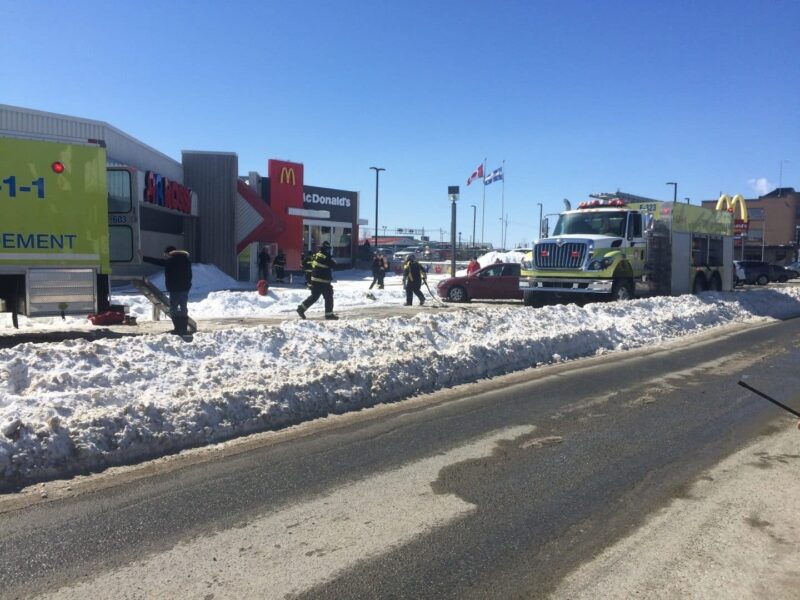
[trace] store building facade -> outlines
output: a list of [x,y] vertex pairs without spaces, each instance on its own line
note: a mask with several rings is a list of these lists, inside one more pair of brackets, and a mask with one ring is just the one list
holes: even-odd
[[211,263],[233,278],[254,281],[257,273],[256,264],[258,249],[267,246],[273,257],[280,248],[286,255],[288,269],[299,270],[301,253],[314,250],[325,240],[332,244],[337,262],[343,267],[352,266],[358,232],[358,192],[304,185],[304,164],[277,160],[268,160],[266,178],[255,172],[240,177],[237,153],[183,150],[180,163],[106,122],[0,104],[0,135],[78,144],[100,144],[106,147],[110,247],[113,278],[136,277],[153,273],[153,266],[141,263],[139,248],[145,256],[159,256],[167,245],[188,249],[194,262]]
[[[762,260],[776,264],[787,264],[800,259],[800,193],[791,187],[781,187],[759,197],[745,199],[748,218],[745,232],[736,235],[734,252],[735,260]],[[702,201],[703,207],[716,208],[717,200]],[[738,206],[734,217],[741,218]]]
[[182,157],[187,184],[207,200],[200,218],[199,261],[214,264],[231,276],[241,281],[255,281],[257,277],[257,254],[262,247],[267,247],[272,258],[280,250],[285,254],[289,271],[301,270],[301,253],[314,251],[325,241],[330,242],[338,265],[344,268],[354,266],[357,235],[359,192],[304,185],[305,169],[303,164],[273,159],[268,160],[266,177],[252,170],[245,176],[238,176],[238,158],[236,153],[184,151]]
[[196,229],[200,209],[198,196],[183,184],[183,167],[180,163],[127,134],[104,122],[0,104],[0,134],[10,137],[75,144],[89,144],[105,146],[107,156],[107,177],[110,257],[113,278],[138,277],[152,272],[153,266],[141,263],[139,249],[146,255],[160,256],[166,244],[192,250],[197,242]]

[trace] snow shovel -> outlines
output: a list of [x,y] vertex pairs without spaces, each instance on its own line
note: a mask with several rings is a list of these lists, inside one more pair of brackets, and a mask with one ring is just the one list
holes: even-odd
[[424,284],[436,304],[437,302],[436,306],[443,306],[444,303],[436,296],[434,295],[429,286],[426,279],[425,281],[424,279]]

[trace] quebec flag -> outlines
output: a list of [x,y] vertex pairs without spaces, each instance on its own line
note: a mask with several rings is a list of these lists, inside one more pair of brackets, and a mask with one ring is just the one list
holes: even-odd
[[485,177],[484,182],[485,185],[489,185],[495,181],[503,180],[503,171],[502,166],[489,174]]

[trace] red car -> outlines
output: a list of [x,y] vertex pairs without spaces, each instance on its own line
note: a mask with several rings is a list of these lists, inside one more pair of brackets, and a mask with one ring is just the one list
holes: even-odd
[[496,299],[515,300],[522,300],[523,294],[519,287],[519,280],[521,265],[517,263],[497,263],[482,268],[470,276],[453,277],[440,281],[437,287],[438,295],[447,300],[455,302],[467,302],[471,300]]

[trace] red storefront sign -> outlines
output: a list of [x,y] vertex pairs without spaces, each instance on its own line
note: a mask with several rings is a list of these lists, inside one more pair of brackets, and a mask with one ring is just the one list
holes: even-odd
[[287,256],[287,266],[291,269],[296,269],[300,267],[300,257],[303,241],[303,218],[288,215],[288,208],[304,209],[303,179],[304,171],[304,164],[269,159],[268,164],[268,171],[270,191],[270,206],[277,216],[285,222],[285,228],[275,241]]
[[170,209],[179,211],[191,215],[192,207],[191,189],[151,171],[146,171],[145,177],[144,201],[151,203]]

